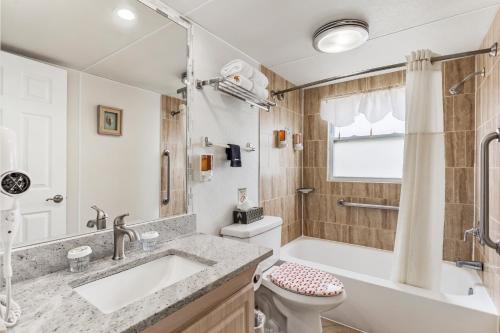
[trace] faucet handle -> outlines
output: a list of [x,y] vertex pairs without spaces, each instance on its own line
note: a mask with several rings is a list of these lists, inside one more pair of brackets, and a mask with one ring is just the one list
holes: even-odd
[[120,215],[115,218],[114,221],[114,226],[124,226],[125,224],[125,220],[124,222],[125,217],[129,216],[129,213],[125,213],[125,214]]
[[479,229],[477,227],[473,227],[473,228],[465,230],[464,233],[463,241],[466,242],[467,242],[469,234],[473,236],[474,237],[479,237]]
[[90,208],[95,210],[96,211],[98,216],[96,217],[99,218],[107,218],[107,214],[101,209],[95,205],[91,206]]

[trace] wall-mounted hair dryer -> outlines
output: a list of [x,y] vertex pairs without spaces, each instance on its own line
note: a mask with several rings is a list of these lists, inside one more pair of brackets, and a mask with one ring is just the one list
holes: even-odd
[[11,280],[12,274],[11,255],[13,243],[22,219],[19,206],[18,197],[25,193],[31,187],[31,182],[29,176],[24,172],[18,169],[17,160],[17,145],[15,132],[5,127],[0,127],[0,239],[2,243],[3,252],[3,278],[5,279],[6,295],[0,295],[0,332],[5,331],[7,327],[11,327],[15,325],[21,314],[21,310],[17,303],[12,300],[11,291]]

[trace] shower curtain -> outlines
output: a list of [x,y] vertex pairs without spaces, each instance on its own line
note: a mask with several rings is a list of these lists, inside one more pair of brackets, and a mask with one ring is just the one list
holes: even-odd
[[394,253],[394,262],[391,280],[431,290],[439,291],[440,283],[443,243],[445,188],[445,162],[443,124],[443,105],[441,64],[431,64],[430,59],[432,54],[430,50],[418,50],[407,57],[406,96],[406,127],[402,187]]

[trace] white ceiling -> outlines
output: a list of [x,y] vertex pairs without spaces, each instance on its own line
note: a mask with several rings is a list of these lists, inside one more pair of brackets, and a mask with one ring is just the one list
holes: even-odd
[[112,55],[87,68],[86,72],[100,76],[111,78],[116,81],[126,83],[130,85],[176,97],[176,91],[183,86],[181,79],[182,75],[186,70],[187,61],[186,36],[186,30],[179,25],[171,23],[155,33],[132,44]]
[[[363,69],[369,67],[401,62],[409,51],[420,48],[430,48],[437,53],[446,54],[470,50],[478,47],[498,8],[499,0],[349,0],[251,0],[162,0],[211,32],[235,46],[253,58],[297,84]],[[358,49],[340,54],[325,55],[313,49],[311,37],[315,30],[324,23],[341,18],[357,18],[366,20],[370,26],[370,41]]]
[[[176,90],[182,87],[180,76],[186,69],[186,30],[143,5],[135,0],[40,0],[34,1],[2,0],[1,17],[2,49],[58,65],[87,72],[116,81],[165,94],[176,96]],[[136,15],[136,21],[124,21],[115,15],[116,9],[125,7],[132,10]]]

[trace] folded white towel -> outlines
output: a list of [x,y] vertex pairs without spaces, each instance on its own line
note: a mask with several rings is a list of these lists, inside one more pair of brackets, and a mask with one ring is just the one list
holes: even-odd
[[247,78],[241,75],[238,74],[227,77],[227,79],[235,84],[244,88],[250,91],[253,89],[254,83],[254,82]]
[[267,88],[267,87],[269,83],[268,78],[261,72],[255,69],[251,78],[255,85],[257,85],[263,88]]
[[263,99],[267,99],[269,95],[269,93],[267,89],[260,86],[254,84],[253,90],[251,91],[259,97]]
[[232,75],[238,74],[247,78],[251,78],[254,72],[254,68],[244,61],[239,59],[235,59],[224,65],[220,72],[223,77],[228,77]]

